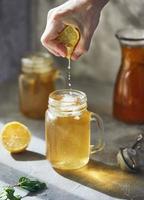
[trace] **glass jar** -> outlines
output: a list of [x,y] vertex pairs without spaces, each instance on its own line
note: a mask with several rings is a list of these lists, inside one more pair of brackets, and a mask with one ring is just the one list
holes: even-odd
[[59,75],[59,71],[56,69],[54,67],[53,61],[51,56],[47,53],[33,53],[35,54],[30,54],[29,56],[22,58],[21,63],[22,61],[22,72],[19,77],[19,89],[20,105],[20,109],[23,114],[29,117],[39,119],[44,118],[45,114],[45,110],[47,109],[47,105],[48,97],[51,92],[55,90],[55,81],[56,79]]
[[49,97],[49,101],[48,110],[46,111],[45,124],[46,144],[47,148],[46,153],[47,158],[51,163],[54,168],[63,169],[76,169],[81,167],[87,164],[89,160],[90,150],[90,129],[91,121],[94,121],[96,134],[97,134],[96,143],[95,147],[93,144],[92,152],[95,152],[103,148],[103,123],[101,119],[98,115],[87,110],[87,99],[86,94],[80,91],[69,89],[64,90],[58,90],[51,93]]
[[143,123],[144,121],[144,30],[134,29],[125,29],[127,30],[122,30],[117,33],[116,35],[119,40],[121,45],[122,57],[121,65],[117,76],[114,92],[114,94],[113,115],[118,119],[127,123]]

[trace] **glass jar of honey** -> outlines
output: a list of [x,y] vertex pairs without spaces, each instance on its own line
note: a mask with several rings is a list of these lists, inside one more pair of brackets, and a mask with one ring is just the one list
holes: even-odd
[[59,72],[55,67],[54,69],[54,64],[51,56],[47,53],[35,53],[31,54],[26,57],[22,58],[21,63],[22,61],[22,72],[19,77],[19,88],[20,108],[21,112],[25,115],[32,118],[36,118],[39,119],[44,118],[45,114],[45,110],[47,109],[47,105],[48,97],[51,92],[55,90],[55,81],[58,76],[59,76]]
[[120,42],[121,46],[122,56],[121,67],[120,67],[116,81],[114,92],[114,94],[113,115],[118,119],[127,123],[143,123],[144,121],[144,30],[134,29],[126,29],[128,30],[123,30],[119,31],[116,35]]
[[[45,122],[46,146],[47,147],[46,154],[48,160],[49,160],[54,168],[70,170],[71,169],[76,169],[81,167],[87,164],[89,160],[90,152],[94,152],[102,149],[104,145],[103,138],[103,124],[102,120],[98,115],[87,110],[87,98],[84,92],[71,89],[64,90],[59,90],[55,91],[50,94],[49,99],[48,109],[46,112]],[[93,145],[92,151],[90,151],[90,135],[91,125],[92,120],[94,122],[96,134],[96,138],[95,145]]]

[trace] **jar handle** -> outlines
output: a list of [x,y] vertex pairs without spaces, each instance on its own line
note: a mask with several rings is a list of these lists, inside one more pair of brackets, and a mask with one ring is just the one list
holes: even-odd
[[95,125],[95,129],[93,129],[97,131],[96,132],[98,138],[96,138],[97,142],[97,144],[91,145],[91,154],[93,154],[97,152],[97,151],[101,151],[104,147],[105,146],[104,139],[104,128],[103,121],[99,115],[95,113],[91,112],[91,124],[94,123]]

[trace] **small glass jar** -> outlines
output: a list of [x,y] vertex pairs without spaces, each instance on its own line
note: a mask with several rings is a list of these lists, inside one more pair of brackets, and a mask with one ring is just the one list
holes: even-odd
[[76,169],[81,167],[87,164],[89,160],[90,152],[91,154],[90,147],[90,132],[91,127],[90,126],[92,121],[94,122],[96,134],[97,135],[95,143],[97,145],[93,145],[92,152],[100,151],[103,147],[103,123],[101,119],[98,115],[87,110],[87,99],[86,94],[80,91],[69,89],[66,90],[58,90],[51,93],[49,97],[49,102],[48,109],[46,112],[45,122],[46,146],[47,147],[46,154],[47,158],[51,163],[54,168],[71,170],[72,169]]
[[117,77],[114,92],[113,114],[116,118],[127,123],[144,123],[144,30],[138,29],[126,29],[118,32],[116,35],[120,42],[121,46],[122,55],[121,64]]
[[59,72],[58,70],[54,68],[54,64],[51,56],[47,53],[33,53],[35,54],[30,54],[29,56],[22,58],[21,63],[22,61],[22,71],[19,77],[19,90],[20,108],[21,112],[25,115],[32,118],[42,119],[45,115],[45,111],[47,108],[47,104],[48,98],[50,93],[55,90],[55,81],[58,76]]

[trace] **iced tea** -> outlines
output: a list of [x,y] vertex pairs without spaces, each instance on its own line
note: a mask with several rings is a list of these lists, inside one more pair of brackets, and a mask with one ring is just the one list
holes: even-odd
[[[129,123],[143,123],[144,121],[144,38],[142,38],[140,30],[131,32],[130,33],[126,31],[122,32],[123,37],[125,36],[126,38],[119,38],[120,40],[122,52],[122,61],[120,69],[117,78],[115,86],[114,94],[114,98],[113,113],[116,118]],[[131,36],[132,34],[133,38],[128,38],[126,37]]]
[[57,168],[68,169],[73,169],[78,168],[85,165],[88,161],[89,160],[90,146],[90,115],[88,111],[85,111],[79,115],[75,116],[62,117],[62,116],[55,119],[48,120],[46,123],[46,128],[47,148],[47,158],[52,162],[53,166]]

